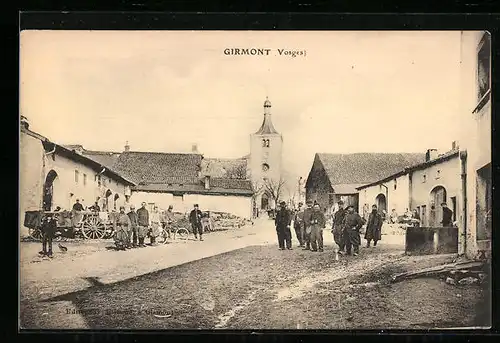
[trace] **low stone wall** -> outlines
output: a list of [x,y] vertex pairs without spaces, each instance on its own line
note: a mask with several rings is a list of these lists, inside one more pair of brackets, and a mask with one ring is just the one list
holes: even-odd
[[458,228],[454,227],[406,227],[405,253],[416,255],[437,254],[458,253]]

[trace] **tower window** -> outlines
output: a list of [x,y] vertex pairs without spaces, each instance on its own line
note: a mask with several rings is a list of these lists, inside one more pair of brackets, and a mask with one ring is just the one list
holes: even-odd
[[266,163],[265,162],[262,166],[262,170],[265,172],[267,172],[269,169],[269,165]]
[[484,95],[490,90],[490,75],[491,53],[491,39],[489,33],[485,33],[478,47],[478,55],[477,59],[478,63],[477,70],[478,99],[480,101]]
[[394,190],[398,189],[397,188],[397,179],[394,179]]
[[263,145],[261,146],[265,147],[269,147],[270,145],[270,140],[268,139],[263,139],[262,141]]

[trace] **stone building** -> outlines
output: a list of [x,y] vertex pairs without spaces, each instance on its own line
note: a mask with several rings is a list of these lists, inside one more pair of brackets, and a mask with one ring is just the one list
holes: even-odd
[[451,151],[439,155],[436,149],[429,149],[426,154],[426,158],[424,162],[409,166],[395,173],[377,181],[358,187],[360,201],[370,208],[372,204],[376,204],[381,212],[385,210],[389,215],[394,208],[398,215],[403,215],[407,209],[418,211],[421,219],[421,225],[433,227],[441,226],[442,214],[441,203],[446,202],[454,214],[454,221],[460,217],[461,188],[460,177],[460,167],[458,145],[454,142]]
[[364,204],[360,205],[359,198],[358,187],[377,181],[404,169],[404,168],[420,162],[425,161],[425,154],[415,153],[367,153],[337,154],[317,153],[306,182],[306,199],[318,202],[322,208],[330,209],[338,200],[343,200],[345,204],[354,206],[357,211],[361,213]]
[[[58,206],[64,209],[71,209],[77,198],[87,206],[91,206],[96,200],[101,208],[111,210],[116,209],[121,205],[126,203],[127,199],[131,194],[131,187],[134,183],[108,167],[61,145],[52,142],[45,137],[29,129],[29,124],[23,116],[21,119],[20,138],[20,217],[22,222],[24,218],[24,212],[30,210],[53,210]],[[21,228],[25,230],[21,222]]]
[[462,163],[461,172],[462,176],[464,204],[462,210],[465,215],[461,219],[460,252],[466,253],[468,257],[473,258],[491,253],[492,223],[491,225],[492,199],[491,132],[492,130],[491,111],[491,35],[485,31],[462,31],[460,39],[460,111],[459,118],[462,129],[460,141],[461,147],[460,155]]

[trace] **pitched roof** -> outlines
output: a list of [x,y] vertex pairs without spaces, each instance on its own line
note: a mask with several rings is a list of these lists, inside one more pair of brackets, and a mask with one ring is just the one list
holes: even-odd
[[376,181],[401,170],[405,168],[425,161],[425,153],[366,153],[338,154],[318,153],[317,155],[323,166],[333,188],[337,185],[346,184],[364,184]]
[[64,145],[65,148],[72,150],[83,155],[109,168],[113,168],[117,160],[121,153],[116,152],[104,151],[98,151],[86,150],[82,145],[76,144],[70,145]]
[[210,189],[205,189],[204,180],[198,179],[191,183],[158,183],[140,184],[133,188],[134,190],[148,192],[191,193],[199,194],[220,195],[236,195],[251,196],[253,192],[252,186],[250,180],[244,180],[217,178],[210,178]]
[[116,160],[114,167],[118,172],[128,176],[138,183],[169,183],[170,178],[186,178],[186,180],[193,180],[199,177],[198,173],[201,171],[201,165],[202,155],[190,153],[169,153],[147,152],[123,152]]
[[428,167],[448,160],[452,158],[457,157],[459,153],[459,149],[454,149],[440,155],[436,158],[429,161],[426,161],[409,166],[402,169],[392,174],[386,176],[386,177],[367,184],[362,185],[356,188],[359,190],[362,189],[385,182],[394,178],[407,174],[412,171],[424,169]]
[[357,188],[363,185],[364,184],[355,183],[357,184],[338,184],[333,186],[333,189],[336,194],[352,194],[357,192]]
[[226,177],[230,178],[245,179],[247,172],[247,160],[243,159],[227,159],[207,158],[202,159],[202,174],[217,178],[222,178]]

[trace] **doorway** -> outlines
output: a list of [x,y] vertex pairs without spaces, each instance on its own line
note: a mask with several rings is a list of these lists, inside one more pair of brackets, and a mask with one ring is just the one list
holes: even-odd
[[50,170],[48,174],[47,175],[44,185],[43,192],[43,206],[42,206],[44,211],[51,211],[53,204],[54,186],[54,182],[58,176],[56,172],[54,170]]
[[441,222],[442,222],[443,212],[441,206],[442,203],[447,201],[447,194],[446,189],[442,186],[437,186],[431,191],[430,196],[431,207],[430,212],[429,226],[434,227],[438,227],[442,225]]
[[491,239],[492,224],[491,220],[492,214],[492,188],[491,167],[491,163],[477,170],[476,181],[476,216],[477,240],[487,240]]
[[269,197],[267,193],[266,192],[262,194],[261,201],[261,209],[264,210],[268,210],[269,208]]
[[456,197],[450,197],[451,205],[451,209],[453,212],[452,219],[454,223],[457,219],[457,201]]
[[383,194],[378,194],[375,200],[377,207],[380,212],[386,211],[387,213],[387,205],[386,196]]
[[105,198],[104,207],[105,207],[104,211],[109,211],[109,198],[112,194],[111,190],[108,189],[105,194]]

